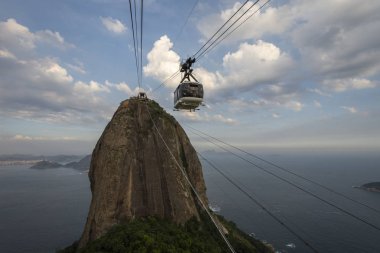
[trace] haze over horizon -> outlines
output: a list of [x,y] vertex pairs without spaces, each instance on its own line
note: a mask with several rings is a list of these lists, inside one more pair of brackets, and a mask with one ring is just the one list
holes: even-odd
[[[236,145],[248,148],[268,150],[296,149],[303,150],[380,151],[380,60],[380,14],[380,2],[373,0],[358,1],[348,0],[338,1],[274,0],[194,66],[194,72],[205,88],[205,106],[195,113],[183,112],[172,112],[172,93],[180,80],[177,78],[153,94],[149,92],[178,69],[180,60],[194,54],[213,33],[238,9],[242,2],[229,0],[193,1],[145,0],[144,5],[143,62],[143,88],[181,123],[185,123]],[[121,101],[137,94],[137,80],[133,49],[132,30],[129,17],[129,5],[127,0],[50,1],[46,0],[27,1],[15,0],[2,0],[0,7],[0,154],[24,153],[29,154],[89,154]],[[210,150],[210,145],[188,132],[193,144],[201,149]],[[196,2],[194,11],[185,25],[185,20]]]

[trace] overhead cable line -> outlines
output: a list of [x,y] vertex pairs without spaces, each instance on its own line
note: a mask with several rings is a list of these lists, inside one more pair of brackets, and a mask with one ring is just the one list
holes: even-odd
[[246,0],[232,16],[217,30],[207,41],[192,57],[192,58],[196,58],[197,54],[214,38],[224,27],[242,8],[250,1],[248,0]]
[[193,12],[199,1],[200,0],[196,0],[193,5],[186,19],[181,28],[179,32],[175,38],[174,41],[178,41],[177,40],[181,34],[182,34],[183,30],[187,24],[189,20],[189,19]]
[[140,70],[141,66],[139,54],[140,50],[139,49],[139,37],[138,33],[139,31],[137,17],[137,7],[136,0],[133,0],[134,5],[134,14],[135,30],[136,46],[137,50],[136,55],[137,53],[138,70],[138,74],[137,72],[138,77],[139,89],[141,84],[140,74]]
[[245,154],[261,161],[274,167],[292,175],[315,185],[337,195],[353,202],[369,209],[379,214],[380,214],[380,210],[379,210],[359,201],[352,198],[333,189],[313,180],[292,171],[276,164],[261,157],[248,152],[240,148],[226,142],[218,138],[212,136],[204,132],[194,128],[188,125],[185,125],[188,127],[200,133],[225,145],[235,149]]
[[143,46],[143,9],[144,5],[143,4],[143,0],[141,0],[141,4],[140,7],[141,11],[140,22],[140,84],[142,87],[142,81],[143,77],[142,72],[142,62]]
[[[130,14],[131,23],[132,31],[133,40],[134,50],[135,60],[137,75],[138,86],[140,87],[139,69],[138,57],[137,54],[138,54],[136,39],[137,33],[135,37],[135,28],[133,15],[132,6],[131,0],[129,0]],[[136,10],[134,13],[136,14]],[[135,8],[135,5],[134,6]],[[136,28],[137,30],[137,27]]]
[[[238,18],[234,21],[232,25],[231,25],[219,36],[203,51],[201,50],[206,47],[209,42],[229,23],[233,18],[249,1],[250,0],[246,0],[230,18],[209,38],[207,42],[203,44],[203,46],[191,57],[194,58],[198,55],[197,54],[201,52],[200,56],[196,57],[198,58],[203,57],[205,53],[206,50],[210,48],[210,46],[214,45],[217,40],[222,36],[238,21],[252,8],[261,0],[256,0],[248,10],[247,10]],[[166,79],[154,89],[153,88],[152,93],[159,89],[166,84],[167,80],[168,81],[179,74],[179,70],[170,76]],[[192,11],[191,11],[188,17],[190,16]],[[192,7],[194,8],[196,4]]]
[[[198,60],[204,56],[206,54],[215,48],[219,43],[225,39],[230,35],[244,23],[267,4],[268,4],[270,0],[269,0],[262,5],[247,18],[243,21],[229,33],[220,40],[219,39],[230,29],[249,11],[257,4],[260,0],[255,1],[249,8],[232,23],[229,27],[210,44],[206,49],[201,52],[201,51],[223,28],[249,1],[249,0],[244,2],[236,12],[217,30],[209,39],[193,56],[194,58],[200,51],[201,53],[196,59]],[[175,77],[179,74],[179,70],[170,76],[161,83],[155,88],[151,91],[152,93],[159,89],[166,84],[166,82]],[[191,15],[191,11],[189,15],[190,16]]]
[[157,87],[150,91],[150,93],[153,93],[162,87],[166,85],[164,84],[167,84],[167,82],[176,77],[180,74],[180,70],[177,70],[177,71],[172,74],[172,75],[168,77],[157,86]]
[[[241,18],[257,4],[260,0],[257,0],[242,14],[221,34],[209,45],[208,45],[206,49],[204,49],[200,55],[195,58],[198,59],[204,55],[210,47],[214,45],[222,36],[228,32],[231,27],[235,25]],[[238,11],[235,13],[236,14]]]
[[231,31],[228,33],[221,39],[217,42],[208,50],[205,53],[198,57],[198,61],[205,55],[211,51],[217,46],[224,40],[227,38],[234,32],[239,28],[249,19],[254,15],[268,4],[271,0],[267,0],[267,1],[251,14],[245,19],[237,26]]
[[332,207],[361,222],[377,230],[378,231],[380,231],[380,227],[370,222],[365,220],[350,212],[344,209],[329,201],[324,199],[304,188],[287,179],[281,177],[269,170],[268,170],[261,166],[256,164],[242,156],[231,151],[227,149],[219,144],[204,137],[194,131],[190,130],[192,132],[200,137],[205,140],[217,146],[222,149],[243,160],[261,170],[292,186],[301,191],[311,196]]
[[302,242],[312,251],[316,253],[318,253],[318,251],[305,239],[301,236],[299,234],[286,224],[267,208],[250,194],[246,191],[234,181],[230,178],[222,171],[218,168],[201,154],[197,152],[200,157],[206,162],[215,170],[220,174],[228,181],[233,185],[241,192],[258,206],[263,210],[276,221]]
[[192,190],[202,207],[206,212],[209,217],[217,229],[223,239],[232,253],[236,253],[232,246],[226,237],[224,233],[210,212],[208,208],[202,200],[199,194],[191,182],[187,175],[185,170],[179,163],[162,136],[155,123],[150,112],[149,108],[147,104],[144,105],[146,106],[149,116],[154,128],[158,134],[160,138],[164,144],[168,152],[169,152],[175,163],[180,170],[187,183],[188,183]]

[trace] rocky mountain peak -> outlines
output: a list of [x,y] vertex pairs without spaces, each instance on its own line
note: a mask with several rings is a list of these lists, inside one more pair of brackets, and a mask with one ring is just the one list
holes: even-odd
[[[159,135],[159,132],[177,161],[185,170],[190,180],[206,205],[207,203],[206,190],[201,167],[198,157],[185,132],[176,120],[162,109],[154,100],[132,98],[122,102],[105,129],[93,150],[89,175],[91,183],[92,199],[86,225],[79,244],[81,247],[105,234],[112,226],[141,217],[153,216],[168,219],[178,223],[183,223],[193,217],[199,217],[197,201],[181,171]],[[153,121],[157,127],[158,131],[154,128]]]

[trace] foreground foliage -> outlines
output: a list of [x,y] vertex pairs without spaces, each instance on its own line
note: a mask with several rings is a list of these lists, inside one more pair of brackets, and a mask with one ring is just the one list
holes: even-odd
[[[195,217],[182,226],[174,223],[170,221],[151,217],[152,218],[139,219],[132,221],[127,224],[115,226],[106,234],[100,238],[90,243],[84,248],[78,251],[76,243],[65,249],[56,253],[72,253],[76,252],[85,253],[180,253],[225,253],[230,252],[209,219],[205,216],[201,218],[204,222],[199,222]],[[229,231],[228,238],[235,250],[240,253],[250,253],[259,252],[268,253],[273,251],[261,242],[249,236],[238,229],[234,223],[225,221],[223,217],[219,216],[219,219],[225,228]]]

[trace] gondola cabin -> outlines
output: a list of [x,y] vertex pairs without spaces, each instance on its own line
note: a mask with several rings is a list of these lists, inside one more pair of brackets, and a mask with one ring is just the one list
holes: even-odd
[[202,104],[203,100],[204,93],[202,84],[198,82],[185,81],[181,83],[180,83],[174,92],[174,108],[177,110],[193,110],[193,111]]

